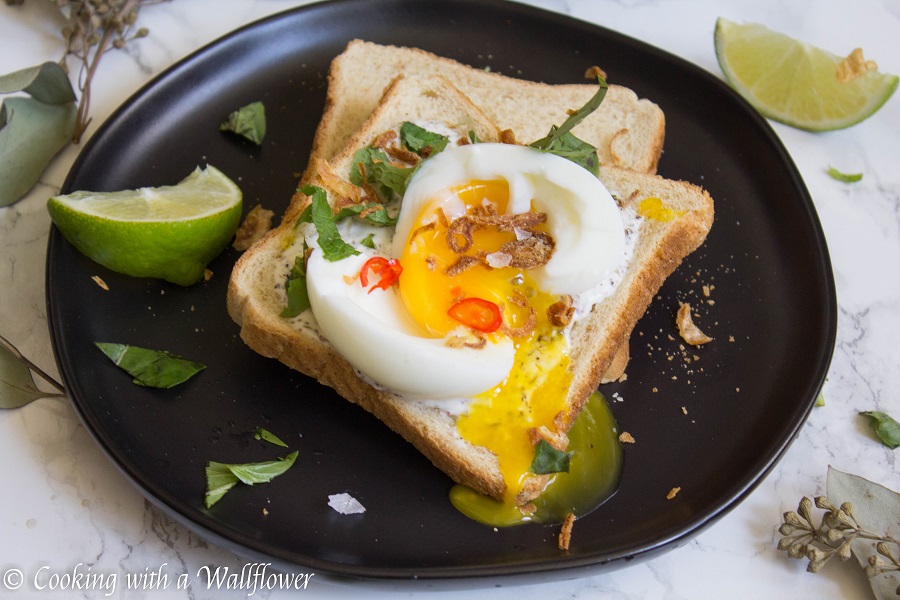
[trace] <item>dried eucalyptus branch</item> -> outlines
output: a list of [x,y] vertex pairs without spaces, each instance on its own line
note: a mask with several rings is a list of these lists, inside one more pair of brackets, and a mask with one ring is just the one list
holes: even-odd
[[[145,28],[134,29],[140,9],[144,6],[159,3],[167,0],[49,0],[57,6],[65,19],[61,32],[66,47],[59,64],[67,70],[67,60],[70,55],[80,62],[78,85],[81,92],[77,112],[77,120],[72,143],[78,143],[90,122],[91,84],[104,53],[110,49],[122,49],[129,41],[144,37],[150,32]],[[25,0],[5,0],[8,5],[22,4]]]
[[[809,560],[807,571],[814,573],[820,571],[831,558],[837,556],[842,560],[847,560],[852,556],[851,545],[854,540],[862,539],[875,541],[878,554],[871,557],[865,570],[868,577],[891,571],[900,571],[900,560],[892,554],[891,545],[900,547],[900,541],[887,534],[883,535],[868,531],[862,528],[854,515],[853,505],[847,501],[837,508],[824,496],[815,497],[815,506],[825,511],[819,525],[815,525],[812,514],[813,502],[806,496],[801,501],[796,512],[790,511],[785,513],[779,531],[783,537],[778,543],[778,549],[784,551],[792,558]],[[900,587],[896,592],[900,596]]]

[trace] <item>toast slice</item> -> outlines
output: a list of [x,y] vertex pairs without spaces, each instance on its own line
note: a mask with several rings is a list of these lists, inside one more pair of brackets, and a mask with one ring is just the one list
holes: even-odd
[[[519,140],[527,143],[544,137],[553,125],[559,125],[567,118],[567,110],[581,107],[596,91],[596,84],[551,85],[523,80],[476,68],[419,49],[378,44],[354,39],[332,63],[328,78],[328,92],[324,114],[314,139],[310,165],[320,158],[329,159],[342,150],[380,101],[384,90],[396,76],[442,76],[460,90],[502,130],[511,129]],[[633,90],[611,84],[601,107],[576,127],[572,134],[595,145],[601,163],[654,174],[664,143],[665,120],[662,110],[649,100],[639,99]]]
[[[369,383],[324,337],[313,319],[288,319],[278,316],[286,305],[285,277],[297,253],[295,223],[310,200],[298,191],[280,226],[270,232],[242,256],[232,273],[227,298],[229,315],[241,326],[241,338],[258,353],[274,358],[336,390],[340,395],[366,409],[415,446],[453,480],[491,497],[502,498],[507,488],[496,455],[487,448],[471,444],[460,436],[456,427],[457,415],[435,402],[411,400]],[[639,235],[624,273],[613,293],[572,324],[570,339],[572,382],[567,399],[570,425],[598,384],[663,282],[685,257],[702,243],[713,221],[713,200],[700,187],[612,166],[601,166],[599,177],[624,211],[633,211],[644,197],[658,197],[674,219],[639,218]],[[345,149],[326,162],[319,158],[306,179],[333,192],[346,185],[354,153],[404,121],[438,123],[464,138],[471,130],[482,141],[500,141],[500,128],[473,102],[442,77],[401,77],[390,84],[380,103],[351,138]],[[335,203],[342,194],[329,192],[329,202]]]

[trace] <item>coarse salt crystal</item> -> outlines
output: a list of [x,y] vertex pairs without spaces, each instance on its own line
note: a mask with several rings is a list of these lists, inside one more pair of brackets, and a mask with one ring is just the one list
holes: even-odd
[[328,502],[329,506],[339,513],[344,515],[351,514],[357,514],[364,513],[366,509],[357,499],[346,493],[328,495]]

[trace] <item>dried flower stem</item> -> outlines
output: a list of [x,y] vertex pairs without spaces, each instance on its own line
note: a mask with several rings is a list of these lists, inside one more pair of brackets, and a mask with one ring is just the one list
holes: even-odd
[[868,577],[891,571],[900,571],[900,558],[895,557],[891,549],[892,545],[900,548],[900,541],[887,534],[881,535],[862,529],[853,513],[853,504],[844,502],[838,509],[825,496],[815,497],[815,507],[825,510],[820,525],[816,526],[811,515],[813,503],[808,497],[804,497],[799,504],[796,512],[791,511],[784,513],[784,520],[778,531],[784,536],[778,543],[778,549],[785,551],[793,558],[810,560],[806,570],[814,573],[820,571],[833,556],[839,556],[842,561],[851,557],[851,543],[857,539],[871,540],[876,543],[877,554],[871,557],[865,571]]

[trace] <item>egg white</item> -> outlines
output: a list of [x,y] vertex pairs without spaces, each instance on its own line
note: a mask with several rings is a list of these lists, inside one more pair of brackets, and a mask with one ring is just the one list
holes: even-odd
[[307,262],[307,284],[311,307],[322,332],[348,362],[373,381],[395,393],[413,398],[447,398],[470,397],[489,389],[501,381],[511,369],[515,351],[511,339],[501,339],[480,349],[450,347],[441,339],[424,337],[417,326],[408,315],[394,289],[376,290],[370,294],[358,281],[357,275],[370,255],[362,254],[331,262],[325,259],[320,250],[313,250]]

